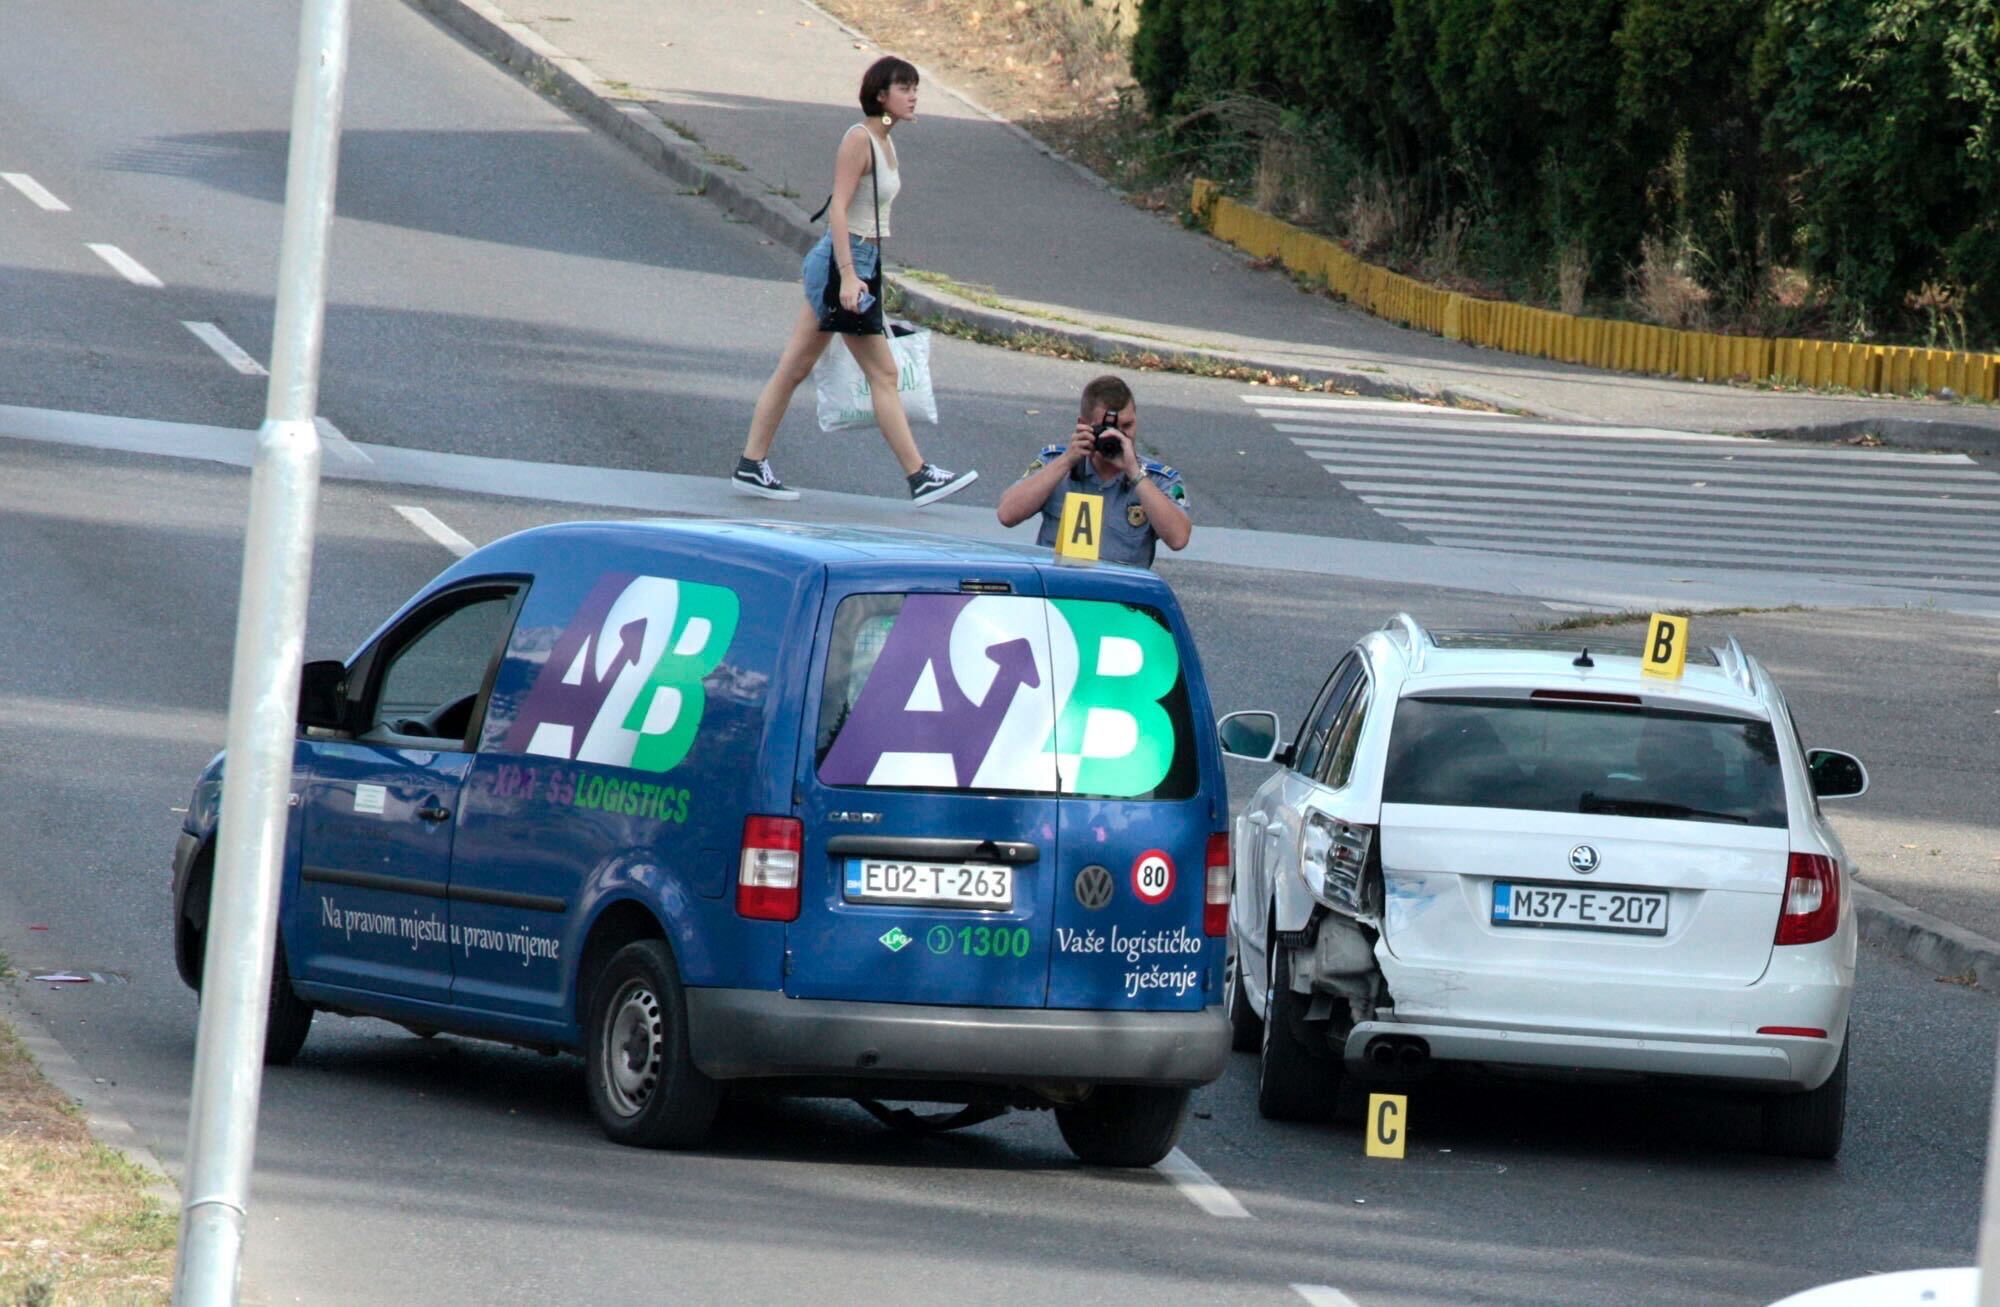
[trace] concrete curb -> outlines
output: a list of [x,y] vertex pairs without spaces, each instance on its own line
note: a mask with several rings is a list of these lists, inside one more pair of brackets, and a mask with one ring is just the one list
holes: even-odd
[[1904,418],[1883,416],[1863,418],[1827,425],[1757,430],[1745,434],[1768,439],[1832,443],[1842,443],[1865,437],[1888,446],[1912,450],[1992,455],[2000,455],[2000,430],[1961,422],[1945,415],[1937,418]]
[[2000,944],[1894,899],[1870,887],[1857,885],[1854,890],[1858,923],[1862,940],[1889,949],[1910,961],[1946,977],[1971,973],[1981,989],[2000,989]]
[[[481,51],[518,73],[529,86],[631,148],[653,168],[721,206],[724,211],[803,256],[819,238],[805,211],[782,197],[769,194],[747,173],[708,162],[707,152],[666,126],[647,104],[619,96],[587,66],[487,0],[407,0]],[[1235,370],[1293,379],[1310,386],[1332,385],[1372,397],[1492,404],[1496,401],[1474,390],[1446,387],[1424,388],[1383,380],[1365,373],[1300,366],[1293,360],[1189,347],[987,307],[935,287],[891,277],[910,313],[917,318],[1007,338],[1041,337],[1071,353],[1110,365],[1148,366],[1198,374]],[[949,92],[992,118],[991,112],[956,91]],[[1025,137],[1017,125],[1004,124]]]

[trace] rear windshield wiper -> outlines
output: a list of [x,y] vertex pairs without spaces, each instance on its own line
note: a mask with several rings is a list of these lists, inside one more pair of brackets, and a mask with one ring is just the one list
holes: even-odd
[[1603,796],[1587,790],[1580,796],[1577,811],[1582,812],[1678,819],[1708,820],[1748,824],[1749,818],[1743,814],[1702,809],[1682,804],[1654,800]]

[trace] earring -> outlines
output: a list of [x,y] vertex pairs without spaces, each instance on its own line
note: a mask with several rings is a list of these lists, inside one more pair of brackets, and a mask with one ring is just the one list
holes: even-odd
[[893,115],[885,111],[881,116],[881,123],[886,127],[892,126],[894,121]]

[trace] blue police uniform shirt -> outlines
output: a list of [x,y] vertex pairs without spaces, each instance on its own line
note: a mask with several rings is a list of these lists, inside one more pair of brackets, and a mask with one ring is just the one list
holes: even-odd
[[[1119,473],[1107,482],[1097,478],[1093,461],[1085,457],[1074,466],[1065,482],[1059,484],[1042,506],[1037,544],[1053,547],[1058,536],[1064,500],[1069,491],[1104,496],[1099,555],[1102,560],[1151,567],[1158,538],[1139,499],[1140,487]],[[1141,457],[1141,473],[1184,512],[1192,512],[1182,477],[1174,467]],[[1046,445],[1024,475],[1030,475],[1065,455],[1067,443]]]

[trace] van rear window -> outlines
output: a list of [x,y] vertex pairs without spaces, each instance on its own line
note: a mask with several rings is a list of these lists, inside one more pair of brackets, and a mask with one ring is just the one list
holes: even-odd
[[1402,699],[1395,712],[1384,781],[1383,802],[1577,813],[1587,812],[1776,827],[1786,826],[1784,791],[1774,732],[1768,722],[1720,715],[1542,700],[1427,696]]
[[1199,791],[1199,772],[1186,684],[1174,635],[1161,614],[1147,607],[1107,601],[962,594],[867,594],[844,598],[835,613],[823,680],[816,743],[816,768],[822,783],[842,786],[1005,793],[1056,793],[1143,800],[1187,799]]

